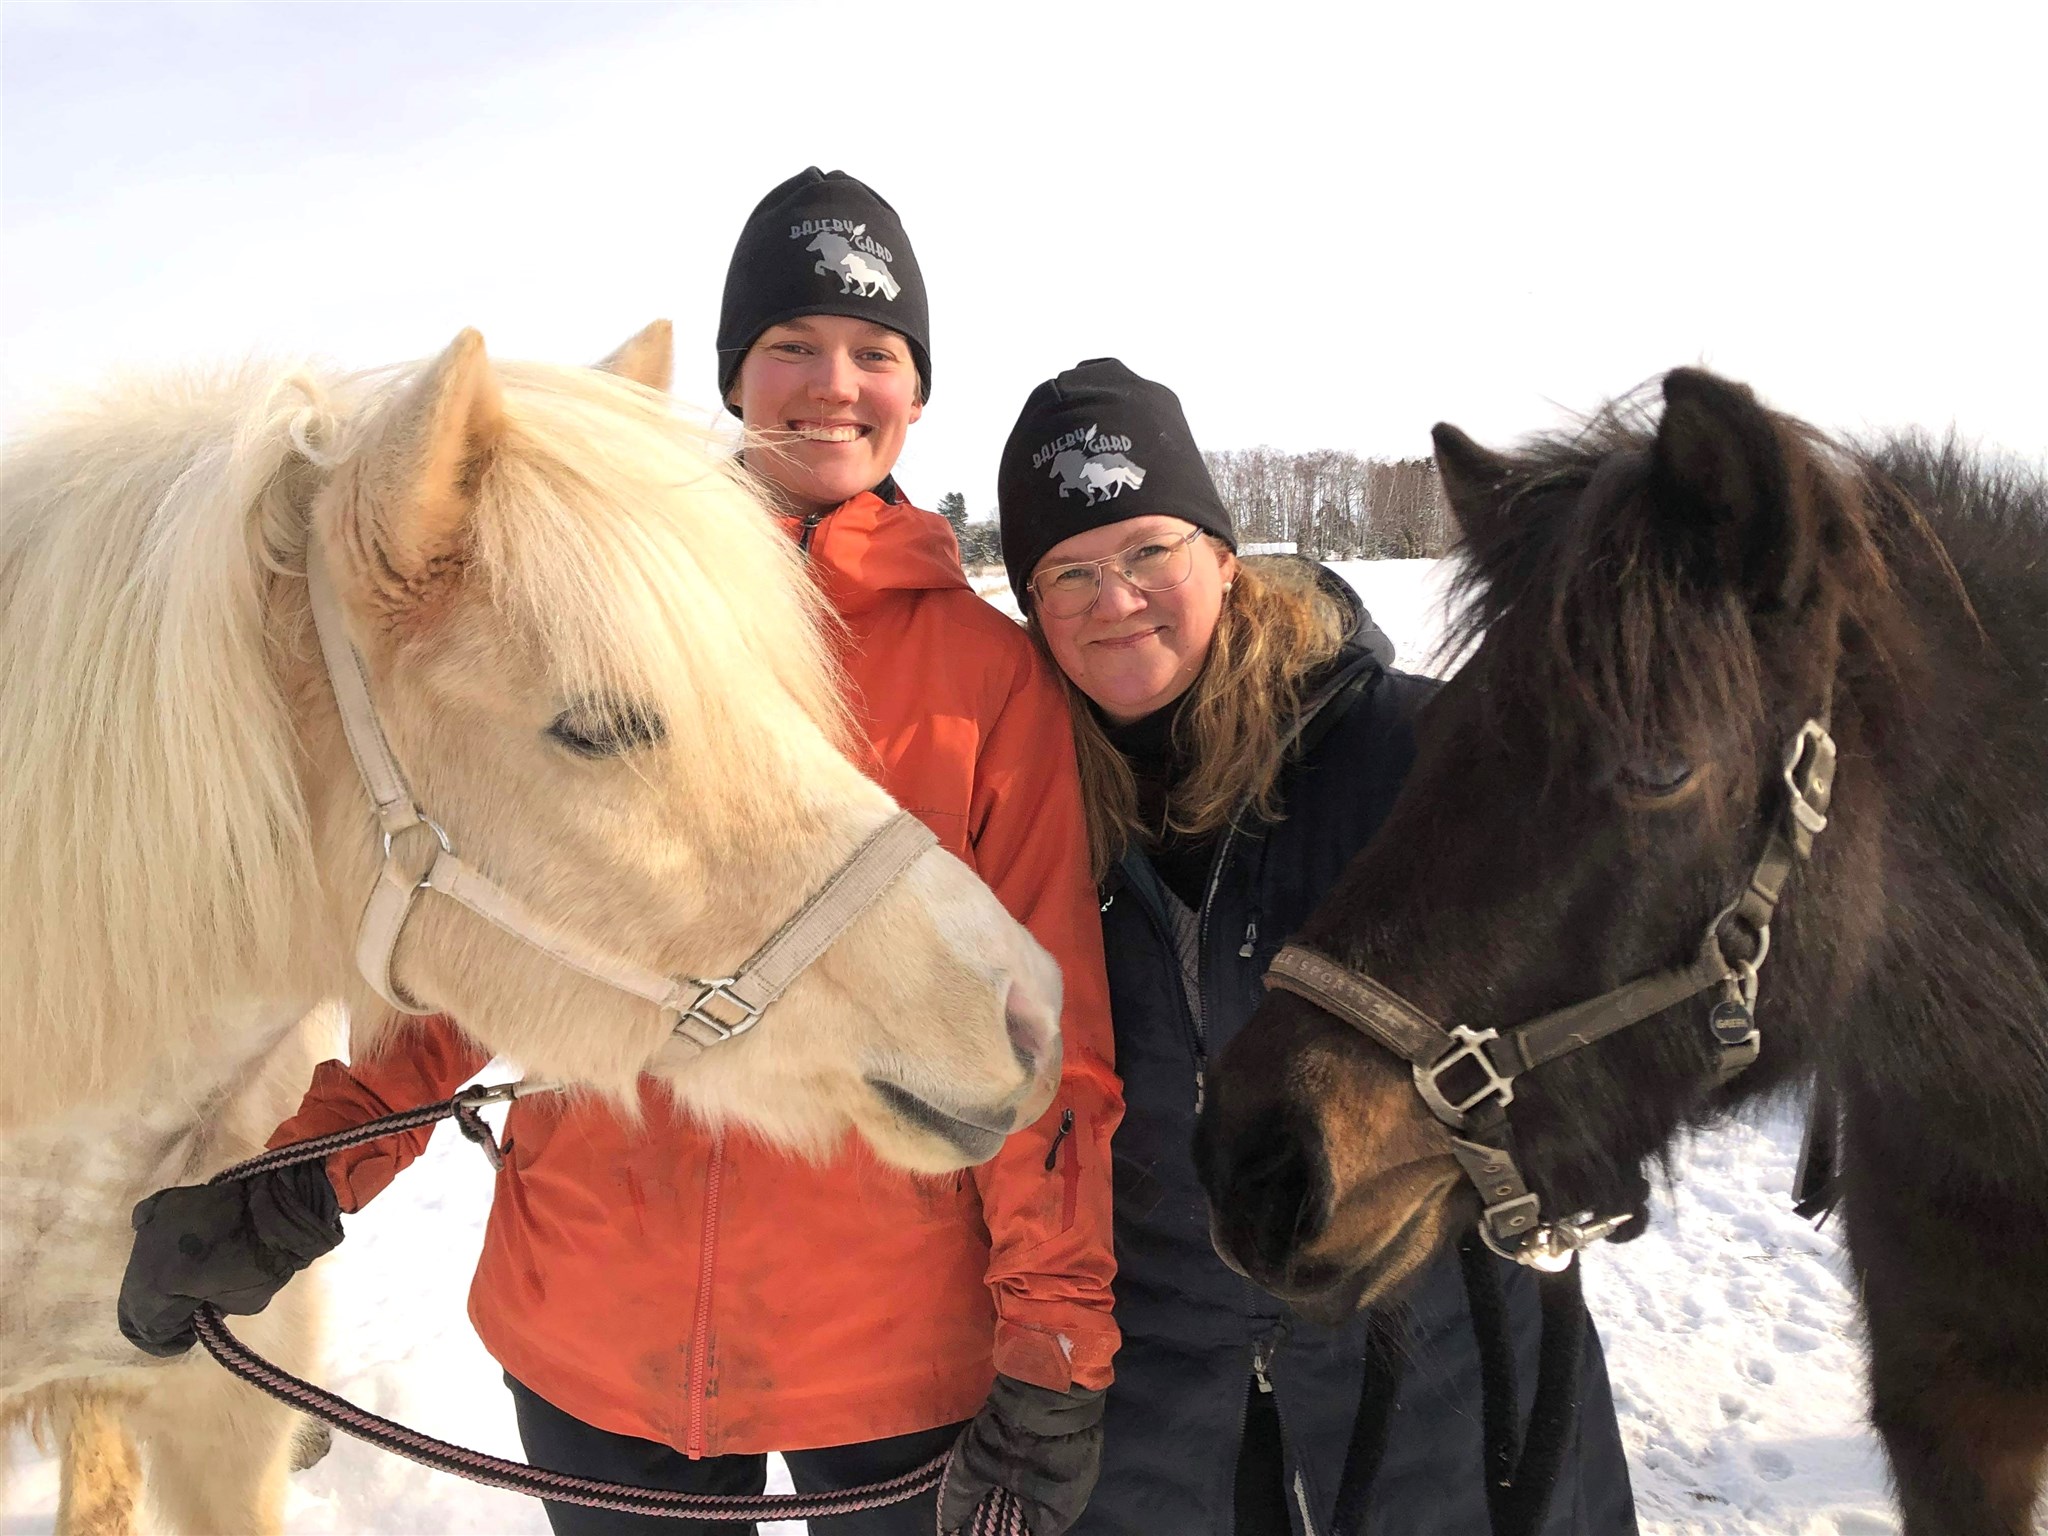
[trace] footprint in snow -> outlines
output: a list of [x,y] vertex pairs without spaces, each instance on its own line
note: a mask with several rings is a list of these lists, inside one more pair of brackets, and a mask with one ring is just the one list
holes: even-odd
[[1812,1329],[1789,1323],[1780,1322],[1773,1328],[1773,1338],[1779,1349],[1787,1353],[1805,1353],[1819,1348],[1826,1340],[1824,1335]]
[[1751,1461],[1756,1471],[1765,1480],[1775,1482],[1784,1480],[1792,1475],[1794,1468],[1791,1458],[1782,1451],[1769,1448],[1760,1448],[1752,1452]]

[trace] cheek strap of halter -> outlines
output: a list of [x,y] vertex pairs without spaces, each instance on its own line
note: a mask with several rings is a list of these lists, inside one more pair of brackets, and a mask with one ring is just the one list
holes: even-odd
[[[366,981],[391,1007],[414,1016],[442,1011],[410,997],[392,975],[396,949],[420,892],[434,890],[564,966],[656,1005],[674,1041],[700,1051],[747,1032],[796,979],[918,859],[938,842],[927,826],[900,810],[863,841],[810,898],[732,975],[710,979],[663,974],[584,942],[548,920],[457,855],[447,832],[418,806],[378,720],[360,654],[350,640],[325,564],[309,546],[306,571],[314,626],[352,757],[374,807],[384,857],[359,924],[354,960]],[[425,865],[401,858],[399,845],[424,830],[433,839]]]
[[[1771,921],[1793,869],[1809,857],[1814,837],[1826,827],[1837,760],[1836,746],[1821,720],[1807,720],[1787,745],[1782,774],[1786,798],[1743,892],[1711,920],[1691,963],[1634,979],[1613,990],[1503,1031],[1444,1025],[1375,979],[1304,946],[1291,944],[1279,951],[1264,979],[1266,987],[1300,996],[1411,1064],[1415,1087],[1434,1116],[1453,1131],[1451,1151],[1481,1197],[1480,1235],[1496,1253],[1550,1273],[1563,1270],[1578,1249],[1609,1234],[1630,1217],[1596,1218],[1589,1212],[1546,1224],[1540,1221],[1540,1201],[1517,1166],[1507,1115],[1517,1077],[1718,986],[1725,994],[1709,1018],[1718,1060],[1714,1086],[1720,1087],[1757,1059],[1760,1043],[1754,1012],[1758,972],[1769,951]],[[1728,956],[1723,937],[1746,939],[1740,959]]]

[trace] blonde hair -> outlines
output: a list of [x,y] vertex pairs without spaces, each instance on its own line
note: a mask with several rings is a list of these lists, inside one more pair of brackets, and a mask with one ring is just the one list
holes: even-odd
[[[1168,794],[1164,828],[1146,827],[1139,816],[1136,779],[1129,763],[1112,743],[1087,697],[1062,673],[1076,745],[1093,870],[1099,881],[1132,842],[1154,839],[1163,831],[1197,838],[1215,831],[1246,811],[1268,821],[1282,814],[1277,789],[1308,675],[1338,653],[1348,624],[1340,602],[1320,587],[1316,566],[1290,558],[1240,559],[1232,589],[1225,598],[1206,660],[1174,725],[1173,740],[1193,768]],[[1053,660],[1035,616],[1028,625],[1036,645]],[[1212,535],[1204,536],[1217,550],[1226,547]]]

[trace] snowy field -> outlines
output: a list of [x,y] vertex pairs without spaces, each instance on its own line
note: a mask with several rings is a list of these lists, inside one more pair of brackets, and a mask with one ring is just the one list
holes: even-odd
[[[1799,1150],[1797,1122],[1777,1115],[1704,1137],[1681,1156],[1678,1187],[1655,1203],[1648,1232],[1630,1244],[1605,1246],[1587,1259],[1587,1290],[1606,1348],[1645,1533],[1654,1536],[1878,1536],[1896,1532],[1877,1443],[1864,1423],[1859,1335],[1835,1229],[1817,1231],[1791,1214],[1788,1194]],[[361,1216],[326,1271],[334,1296],[330,1385],[360,1403],[429,1432],[512,1457],[520,1455],[508,1395],[465,1320],[464,1295],[482,1233],[491,1180],[480,1154],[444,1128],[423,1160]],[[294,1480],[288,1524],[293,1533],[545,1533],[538,1504],[452,1480],[339,1437],[332,1455]],[[1339,564],[1396,645],[1401,667],[1426,671],[1441,625],[1442,562],[1412,561]],[[22,1442],[1,1536],[49,1531],[55,1504],[55,1468]],[[774,1536],[802,1532],[794,1523],[766,1528]]]

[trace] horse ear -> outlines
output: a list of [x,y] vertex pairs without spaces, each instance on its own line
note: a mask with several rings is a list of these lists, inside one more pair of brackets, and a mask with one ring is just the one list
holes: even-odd
[[1432,430],[1436,468],[1450,506],[1467,543],[1476,543],[1488,535],[1505,498],[1502,494],[1512,476],[1511,461],[1480,446],[1459,428],[1440,422]]
[[1791,600],[1795,573],[1806,568],[1790,490],[1790,472],[1778,426],[1749,388],[1698,369],[1677,369],[1664,376],[1665,409],[1652,452],[1651,489],[1658,512],[1698,558],[1723,580],[1742,584],[1757,604],[1769,608]]
[[354,530],[352,542],[364,550],[375,549],[385,566],[409,588],[420,586],[462,553],[482,477],[503,431],[503,409],[497,378],[478,331],[466,328],[392,406],[363,467],[356,513],[365,525]]
[[626,379],[658,392],[667,393],[671,388],[673,373],[673,326],[668,319],[660,319],[651,323],[626,341],[596,365],[598,369]]

